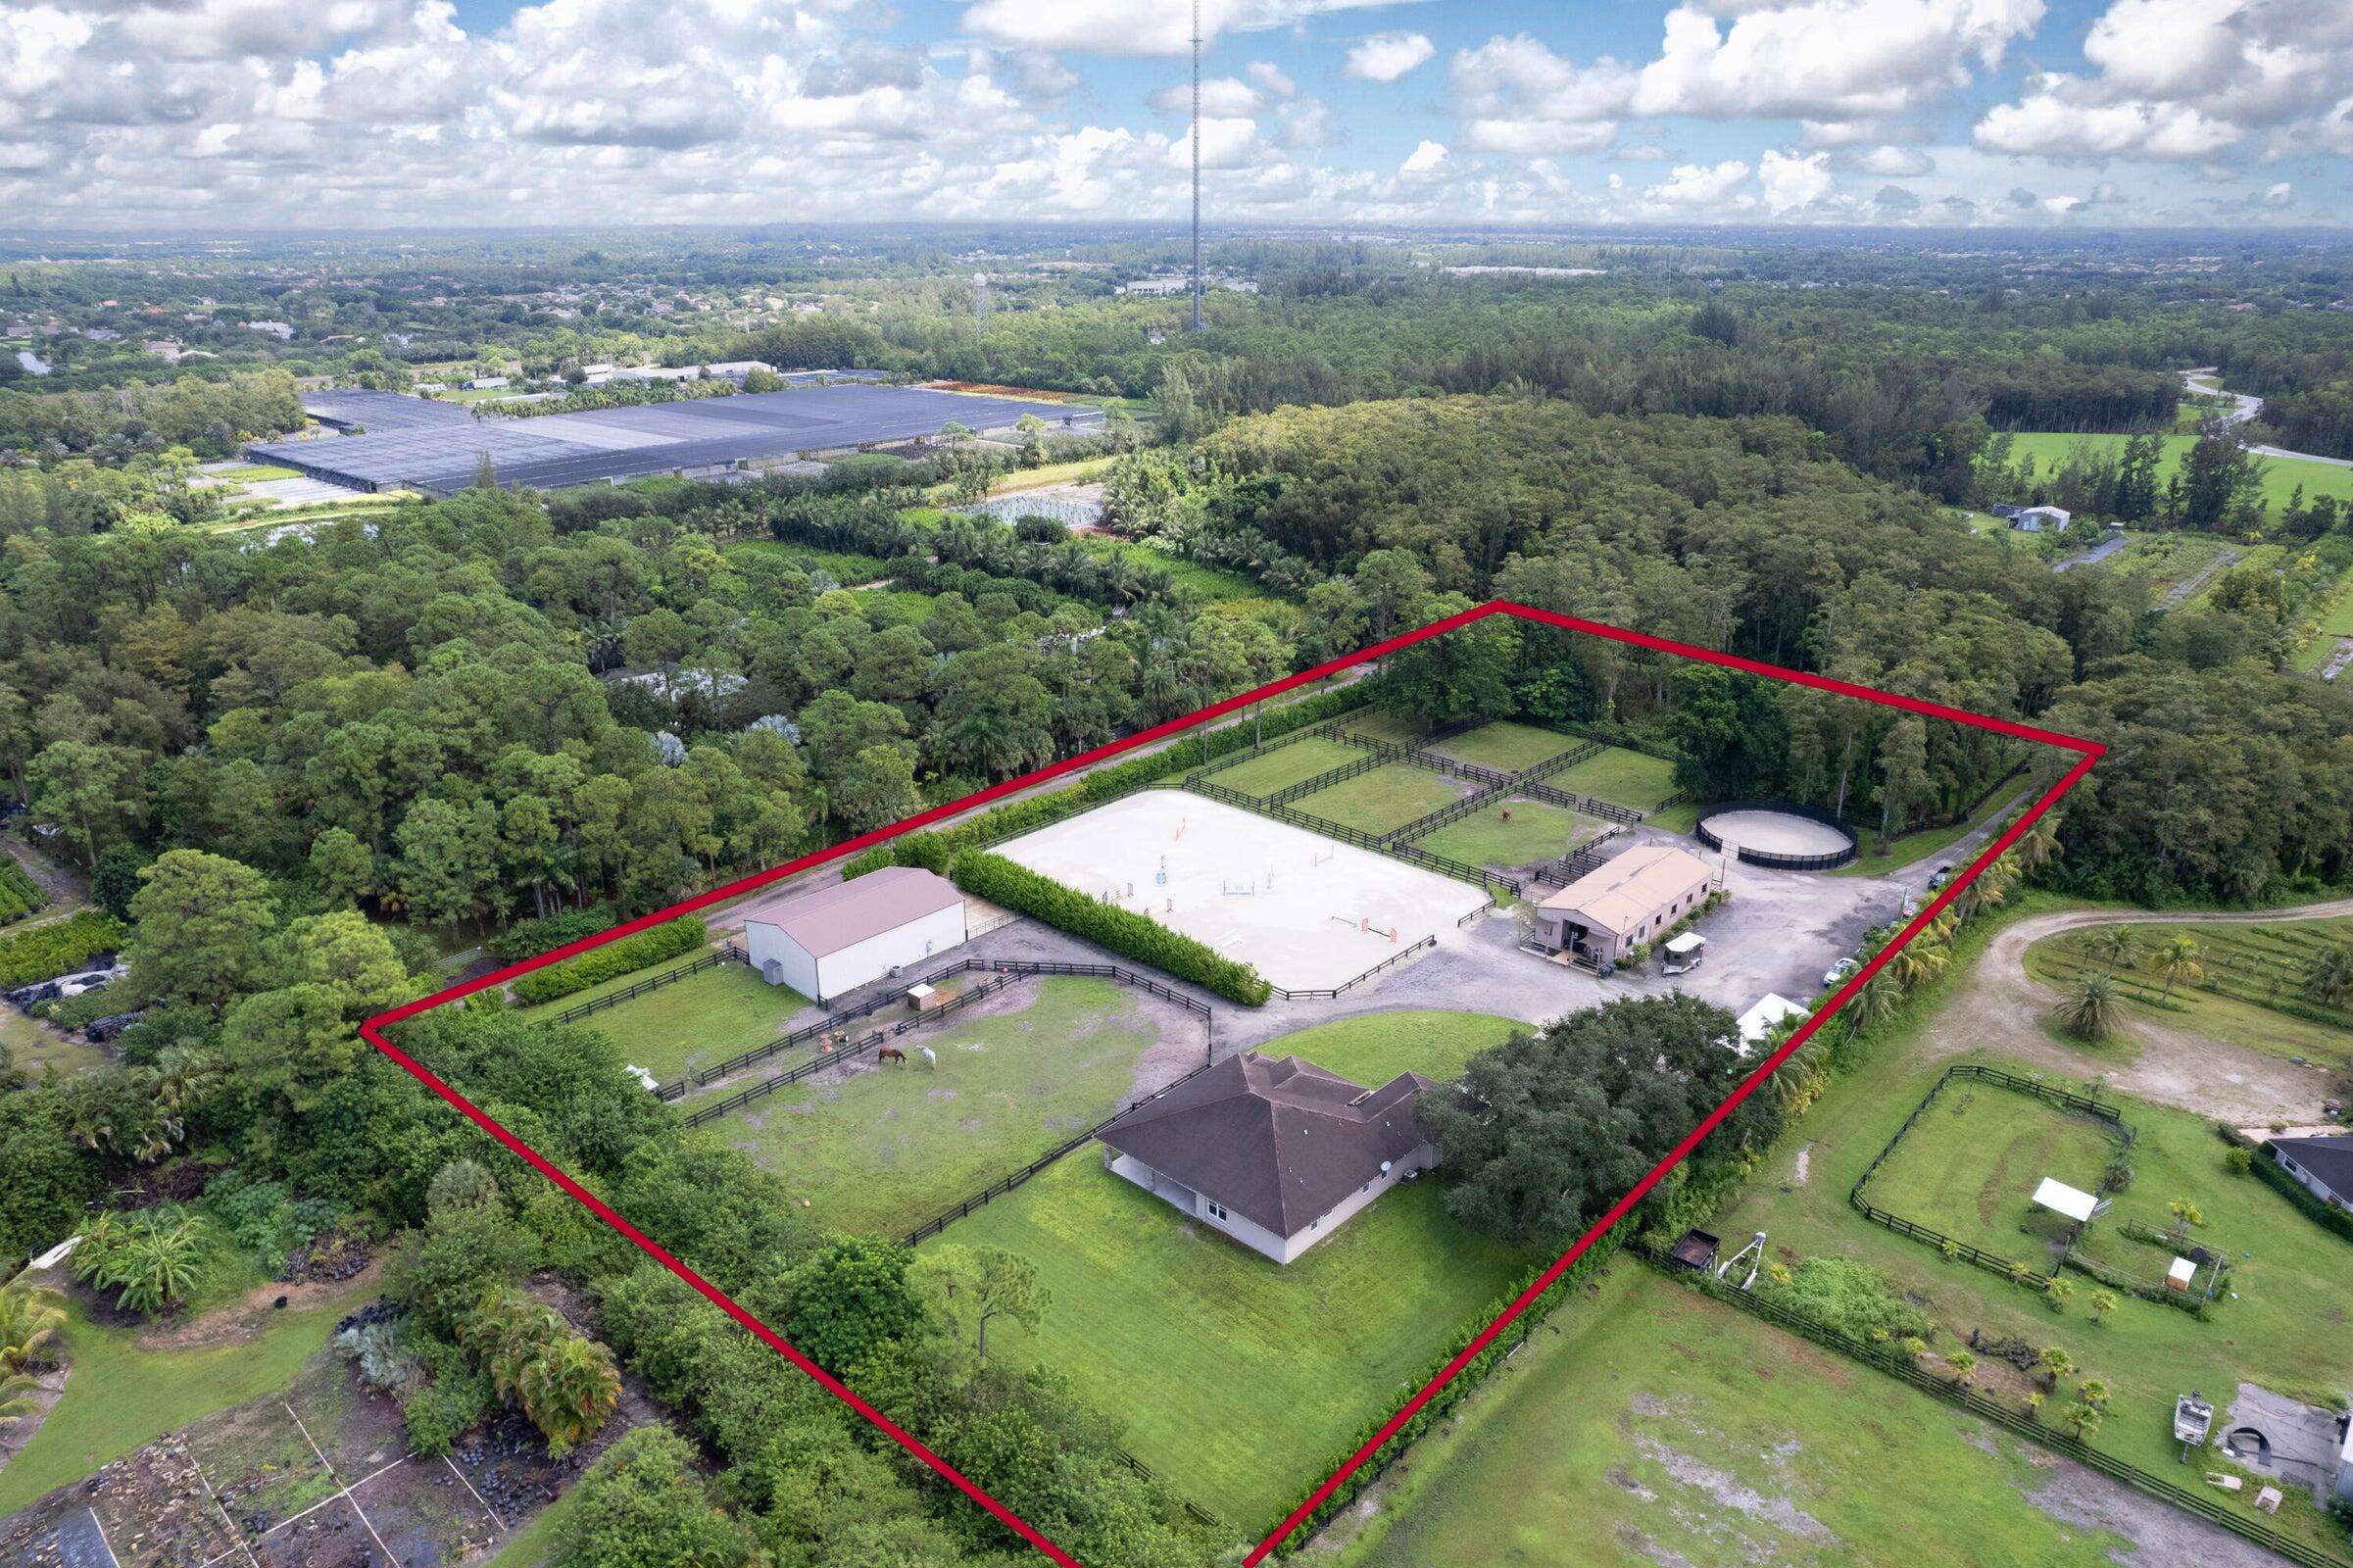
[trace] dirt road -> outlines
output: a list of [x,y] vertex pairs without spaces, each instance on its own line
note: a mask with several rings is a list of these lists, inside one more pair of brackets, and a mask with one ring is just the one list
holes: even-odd
[[2169,1022],[2135,1017],[2125,1033],[2138,1053],[2132,1061],[2116,1064],[2089,1051],[2072,1051],[2046,1034],[2041,1023],[2059,1000],[2056,991],[2027,975],[2024,958],[2032,943],[2056,933],[2114,924],[2250,924],[2353,916],[2353,899],[2285,908],[2246,911],[2143,911],[2093,909],[2065,911],[2019,920],[1996,935],[1973,964],[1964,987],[1928,1026],[1923,1037],[1924,1060],[1933,1061],[1977,1051],[1995,1051],[2079,1080],[2100,1074],[2116,1092],[2243,1125],[2320,1122],[2322,1102],[2334,1087],[2334,1075],[2230,1046]]

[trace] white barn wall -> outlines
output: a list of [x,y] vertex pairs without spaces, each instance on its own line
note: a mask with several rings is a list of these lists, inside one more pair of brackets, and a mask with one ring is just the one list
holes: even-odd
[[760,921],[748,921],[746,927],[747,948],[752,968],[764,979],[768,961],[773,959],[781,965],[783,984],[804,997],[816,998],[818,986],[815,960],[798,944],[787,938],[778,927]]
[[920,965],[966,941],[965,907],[958,903],[815,959],[779,928],[757,921],[747,922],[748,951],[754,968],[764,976],[764,961],[772,956],[782,963],[785,983],[803,995],[823,1003],[886,975],[893,966]]

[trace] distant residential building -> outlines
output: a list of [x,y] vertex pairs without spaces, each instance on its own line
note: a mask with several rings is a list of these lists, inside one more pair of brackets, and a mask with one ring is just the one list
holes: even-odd
[[244,322],[247,329],[266,333],[283,341],[292,339],[295,329],[291,324],[280,320],[265,320]]
[[2353,1136],[2275,1138],[2269,1146],[2279,1166],[2324,1201],[2353,1212]]
[[467,379],[463,385],[468,390],[493,390],[507,388],[510,384],[510,378],[503,376],[486,376]]
[[185,351],[177,341],[165,339],[150,339],[143,342],[143,351],[150,356],[175,363],[182,357]]
[[2065,529],[2072,520],[2072,514],[2065,509],[2051,506],[2037,506],[2018,510],[2010,520],[2016,530],[2026,532],[2056,531]]
[[90,341],[107,342],[120,340],[123,334],[116,329],[103,327],[84,328],[81,335]]
[[[1119,293],[1145,297],[1175,297],[1189,294],[1191,287],[1190,276],[1180,274],[1158,276],[1135,280],[1120,285]],[[1259,291],[1259,284],[1253,280],[1226,274],[1204,275],[1201,282],[1205,291],[1221,291],[1254,294]]]
[[711,378],[722,378],[741,383],[755,370],[775,374],[774,367],[759,361],[740,361],[682,367],[634,367],[618,368],[611,366],[583,367],[583,372],[591,386],[609,381],[659,381],[685,382]]

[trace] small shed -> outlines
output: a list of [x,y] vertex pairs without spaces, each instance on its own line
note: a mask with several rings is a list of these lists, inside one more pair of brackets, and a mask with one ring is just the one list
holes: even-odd
[[2186,1292],[2190,1289],[2196,1272],[2196,1264],[2188,1257],[2175,1256],[2168,1272],[2166,1283],[2170,1289]]

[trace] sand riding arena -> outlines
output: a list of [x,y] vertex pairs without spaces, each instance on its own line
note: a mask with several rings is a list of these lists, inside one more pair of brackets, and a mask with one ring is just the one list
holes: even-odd
[[1483,889],[1183,791],[1146,790],[998,846],[996,853],[1088,894],[1136,910],[1256,968],[1272,984],[1294,992],[1337,987],[1426,937],[1450,935],[1458,921],[1487,903]]

